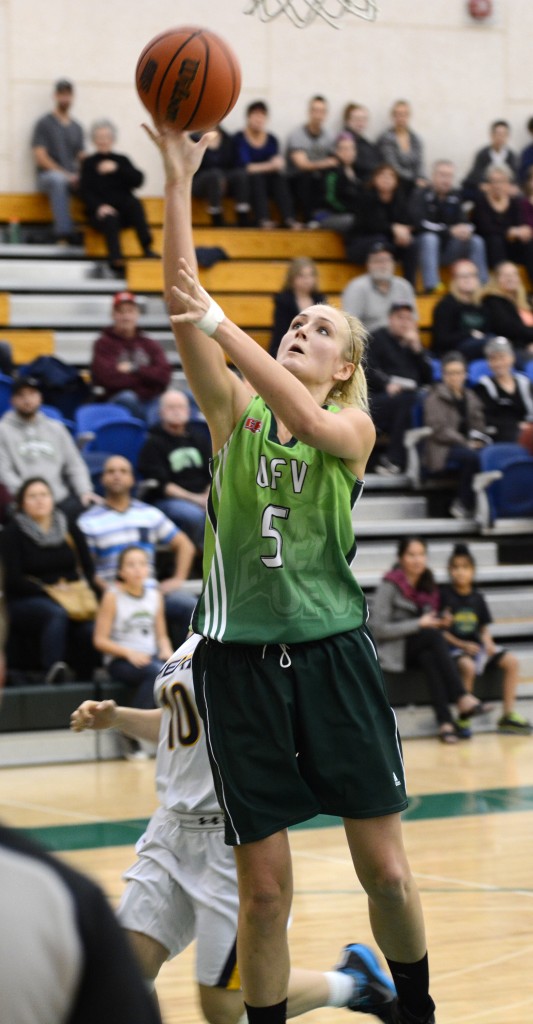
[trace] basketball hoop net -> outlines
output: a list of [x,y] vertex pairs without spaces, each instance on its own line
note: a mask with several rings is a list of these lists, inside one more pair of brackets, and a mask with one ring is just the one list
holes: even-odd
[[317,18],[321,18],[334,28],[341,27],[336,23],[347,13],[369,21],[375,20],[377,13],[377,5],[376,0],[251,0],[244,13],[249,14],[258,13],[261,21],[268,22],[285,13],[297,28],[305,28]]

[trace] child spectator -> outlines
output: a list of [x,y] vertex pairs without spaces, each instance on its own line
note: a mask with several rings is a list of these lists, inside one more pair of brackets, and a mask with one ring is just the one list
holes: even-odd
[[[112,678],[127,685],[132,691],[132,704],[135,708],[154,708],[153,687],[155,679],[165,662],[172,654],[172,646],[166,630],[163,600],[159,589],[145,586],[151,572],[147,555],[143,548],[131,545],[122,550],[118,559],[117,583],[104,594],[95,623],[94,638],[95,647],[104,654],[104,663]],[[139,754],[139,748],[137,742],[128,740],[128,754]]]
[[494,643],[489,627],[491,616],[484,597],[475,585],[475,560],[466,544],[457,543],[448,562],[450,582],[441,589],[441,608],[452,615],[451,624],[444,629],[444,635],[450,646],[452,655],[456,660],[467,693],[473,693],[475,681],[489,666],[497,666],[503,673],[503,712],[498,722],[498,730],[504,733],[530,734],[532,729],[528,720],[514,709],[514,705],[519,674],[519,664],[515,655]]

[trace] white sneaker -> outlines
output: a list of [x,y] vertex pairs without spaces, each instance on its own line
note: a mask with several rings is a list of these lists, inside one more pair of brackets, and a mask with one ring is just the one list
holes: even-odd
[[449,512],[452,517],[458,519],[463,520],[472,519],[473,513],[469,512],[463,504],[459,499],[455,499],[452,503],[449,509]]

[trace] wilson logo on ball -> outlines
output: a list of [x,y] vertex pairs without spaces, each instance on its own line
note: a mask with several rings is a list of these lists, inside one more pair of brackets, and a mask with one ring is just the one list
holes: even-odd
[[190,98],[191,92],[191,88],[199,68],[200,62],[187,59],[182,61],[169,103],[166,110],[166,121],[175,122],[179,112],[182,102]]

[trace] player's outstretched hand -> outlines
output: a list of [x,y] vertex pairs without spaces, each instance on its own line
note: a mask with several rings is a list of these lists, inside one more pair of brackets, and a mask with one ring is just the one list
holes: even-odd
[[178,268],[177,277],[178,285],[172,287],[173,298],[179,300],[183,308],[182,313],[171,315],[170,320],[174,323],[199,323],[204,317],[211,305],[211,299],[208,293],[201,285],[198,278],[185,259],[180,258]]
[[70,721],[70,728],[74,731],[79,732],[89,729],[101,730],[110,728],[114,725],[117,709],[117,703],[113,700],[106,700],[102,701],[86,700],[72,713]]
[[157,125],[153,128],[145,122],[142,127],[161,153],[163,161],[167,183],[179,183],[191,178],[200,166],[206,149],[208,147],[214,133],[207,132],[196,142],[186,133],[168,129],[162,125]]

